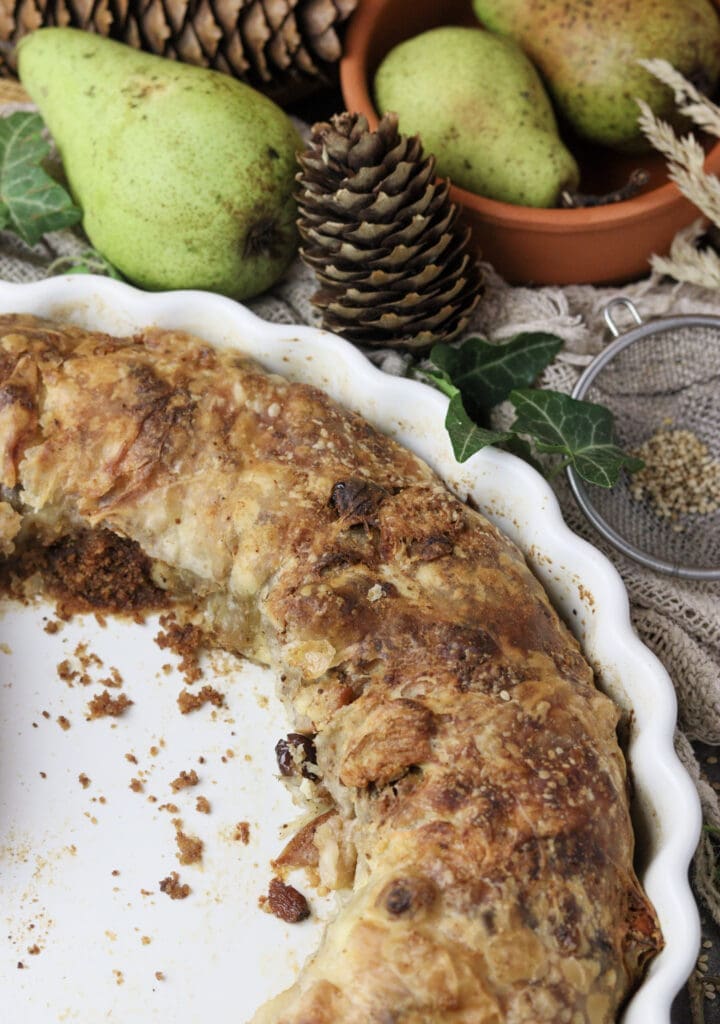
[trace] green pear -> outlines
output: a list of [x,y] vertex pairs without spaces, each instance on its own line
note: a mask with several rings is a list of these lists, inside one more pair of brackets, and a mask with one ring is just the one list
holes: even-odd
[[23,38],[17,50],[20,81],[36,104],[58,148],[72,194],[83,211],[83,226],[92,244],[130,281],[149,290],[191,288],[215,291],[237,299],[248,298],[267,289],[281,276],[297,250],[296,205],[293,197],[296,154],[302,143],[288,116],[265,96],[227,75],[156,56],[78,29],[42,28]]
[[390,50],[378,68],[374,82],[376,103],[381,112],[397,112],[400,129],[407,134],[419,134],[426,152],[435,154],[438,173],[466,190],[507,203],[537,207],[555,206],[563,189],[576,189],[580,175],[574,159],[559,137],[553,109],[537,72],[515,43],[477,28],[447,26],[433,29],[406,40]]
[[675,69],[709,93],[715,87],[720,76],[720,17],[710,0],[604,0],[473,0],[474,12],[484,27],[516,41],[541,73],[558,110],[581,138],[625,151],[642,151],[651,148],[638,127],[639,110],[635,97],[644,99],[659,117],[672,119],[674,108],[672,92],[637,63],[639,59],[660,58],[669,62]]

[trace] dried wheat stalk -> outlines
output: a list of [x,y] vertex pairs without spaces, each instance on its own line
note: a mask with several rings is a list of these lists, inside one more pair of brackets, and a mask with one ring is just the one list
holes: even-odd
[[[651,143],[667,160],[669,178],[675,182],[682,193],[714,224],[720,228],[720,179],[704,171],[705,152],[697,140],[689,134],[679,138],[669,124],[655,116],[645,102],[637,99],[641,112],[638,123],[642,131]],[[720,257],[712,250],[699,250],[696,244],[703,232],[701,220],[687,230],[678,234],[667,257],[652,256],[651,263],[653,269],[676,279],[712,288],[720,287]],[[720,108],[701,93],[666,61],[662,60],[639,61],[648,71],[673,90],[678,111],[699,127],[720,139]]]

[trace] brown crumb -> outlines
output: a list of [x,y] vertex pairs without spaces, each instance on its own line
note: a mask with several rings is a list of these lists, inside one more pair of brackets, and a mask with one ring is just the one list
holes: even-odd
[[43,771],[40,771],[39,773],[40,777],[44,779],[47,778],[47,774]]
[[24,963],[22,961],[18,961],[17,964],[17,969],[24,969],[25,967]]
[[82,786],[85,790],[91,783],[90,779],[84,772],[79,774],[78,779]]
[[240,821],[236,826],[233,835],[233,840],[242,842],[244,845],[248,845],[250,838],[250,824],[246,821]]
[[187,690],[183,689],[180,693],[177,699],[180,710],[182,714],[186,714],[192,711],[199,709],[207,703],[210,703],[217,707],[223,707],[225,698],[223,694],[209,685],[205,685],[198,693],[193,693]]
[[162,628],[155,638],[156,642],[161,649],[170,649],[180,657],[179,669],[185,677],[187,683],[191,684],[201,678],[202,674],[198,661],[204,638],[201,630],[191,623],[179,624],[172,613],[160,616],[160,624]]
[[144,792],[144,784],[139,778],[134,777],[130,780],[129,787],[133,792],[140,793]]
[[196,800],[196,810],[201,813],[208,814],[210,813],[211,807],[209,800],[204,796],[198,796]]
[[122,971],[115,969],[114,968],[113,973],[115,977],[116,985],[120,985],[124,984],[124,976]]
[[179,883],[179,873],[173,870],[170,875],[160,881],[159,885],[160,891],[166,894],[173,900],[184,899],[191,893],[190,886],[186,883]]
[[88,713],[87,720],[92,720],[108,716],[117,717],[123,714],[127,708],[135,703],[125,695],[121,693],[117,698],[113,698],[106,689],[102,693],[93,697],[88,704]]
[[60,621],[56,620],[48,620],[44,627],[44,631],[48,634],[53,635],[57,633],[60,629],[62,625]]
[[192,787],[198,784],[199,778],[195,769],[191,769],[190,771],[182,770],[178,776],[170,784],[171,789],[175,792],[187,788]]
[[125,755],[125,759],[129,762],[133,764],[138,764],[138,760],[136,756],[134,754],[130,753],[126,753]]
[[65,715],[60,715],[57,719],[57,724],[65,731],[69,730],[71,726],[69,719]]
[[78,678],[79,672],[73,669],[69,659],[65,659],[56,665],[56,670],[59,677],[69,685],[72,686],[74,681]]
[[42,716],[46,719],[48,719],[51,717],[49,712],[47,710],[43,710],[42,712]]
[[144,945],[149,945],[152,941],[150,936],[144,935],[142,936],[141,937],[141,943]]
[[300,892],[291,885],[286,885],[280,878],[273,878],[270,883],[268,895],[259,899],[260,906],[287,923],[297,923],[310,916],[310,909],[306,899]]
[[156,970],[155,975],[156,980],[161,981],[165,980],[165,976],[163,972],[161,971],[157,971]]
[[33,946],[28,947],[27,952],[31,955],[37,955],[41,953],[41,948],[36,944],[31,945]]
[[121,688],[123,684],[123,679],[119,671],[116,667],[111,667],[109,676],[98,681],[100,686],[101,685],[111,688]]
[[171,802],[167,802],[162,804],[157,808],[160,810],[165,810],[173,814],[177,814],[180,808],[175,804]]
[[181,864],[188,865],[201,862],[203,853],[204,845],[203,841],[197,837],[188,835],[182,831],[182,821],[179,819],[174,819],[173,823],[176,829],[176,841],[178,848],[177,858]]

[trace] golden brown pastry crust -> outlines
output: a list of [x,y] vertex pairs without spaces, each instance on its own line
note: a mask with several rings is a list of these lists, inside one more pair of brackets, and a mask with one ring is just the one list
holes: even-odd
[[453,497],[420,460],[311,387],[289,383],[233,352],[220,352],[184,334],[151,329],[131,339],[116,339],[21,316],[0,316],[0,462],[3,486],[28,528],[57,534],[81,523],[108,528],[136,540],[156,563],[156,575],[172,590],[196,595],[196,619],[217,642],[274,667],[299,729],[314,733],[322,782],[341,812],[316,830],[325,842],[352,846],[358,855],[354,891],[294,987],[258,1013],[256,1021],[289,1024],[391,1022],[395,1024],[577,1024],[611,1022],[662,941],[652,909],[635,878],[625,764],[616,739],[617,709],[595,686],[591,670],[519,553],[489,522]]

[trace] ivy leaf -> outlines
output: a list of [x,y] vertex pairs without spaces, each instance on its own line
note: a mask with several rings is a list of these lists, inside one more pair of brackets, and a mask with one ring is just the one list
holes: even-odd
[[512,425],[513,431],[533,437],[537,451],[565,455],[564,465],[570,463],[584,480],[603,487],[613,487],[623,466],[632,472],[642,467],[642,461],[623,452],[613,441],[613,418],[609,409],[596,404],[577,400],[561,393],[536,389],[520,389],[511,391],[510,398],[518,417]]
[[543,332],[523,332],[502,343],[490,343],[479,337],[470,337],[461,346],[435,345],[430,353],[430,359],[452,382],[462,393],[471,408],[485,411],[505,400],[513,389],[530,386],[541,372],[554,358],[563,345],[562,338]]
[[452,446],[454,455],[458,463],[464,462],[477,452],[486,447],[499,444],[512,438],[513,433],[505,431],[497,431],[486,429],[474,423],[465,409],[459,389],[454,389],[455,393],[451,396],[445,420],[445,426],[448,432]]
[[24,112],[17,112],[0,120],[0,228],[14,231],[29,245],[34,245],[48,232],[59,230],[81,221],[82,212],[73,202],[66,190],[50,176],[41,164],[50,151],[50,145],[42,136],[44,125],[39,114]]
[[117,280],[124,280],[119,271],[95,249],[88,248],[77,254],[59,257],[51,263],[47,270],[47,276],[66,274],[81,274],[85,273],[111,277]]

